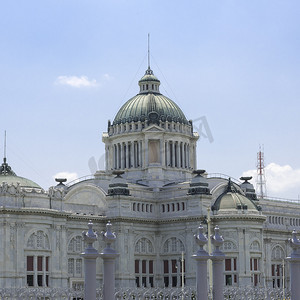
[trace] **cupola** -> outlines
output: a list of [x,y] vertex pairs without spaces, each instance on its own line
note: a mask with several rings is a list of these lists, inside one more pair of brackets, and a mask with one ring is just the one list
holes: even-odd
[[212,211],[216,211],[221,212],[226,214],[229,213],[239,212],[248,213],[257,213],[261,210],[260,206],[257,206],[253,201],[242,194],[238,189],[232,182],[230,178],[224,192],[216,199],[216,200],[212,206]]

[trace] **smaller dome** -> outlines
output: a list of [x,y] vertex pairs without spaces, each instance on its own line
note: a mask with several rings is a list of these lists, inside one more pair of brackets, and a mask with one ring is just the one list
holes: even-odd
[[229,181],[227,187],[223,193],[217,198],[215,202],[212,206],[212,210],[216,211],[225,210],[231,210],[229,211],[236,210],[246,210],[250,211],[255,212],[259,211],[259,207],[250,199],[243,195],[233,184],[229,178]]
[[154,81],[158,83],[160,83],[159,79],[155,76],[153,72],[150,68],[149,66],[148,69],[146,71],[144,76],[139,80],[139,84],[144,83],[142,82]]
[[3,162],[0,168],[0,185],[2,182],[6,182],[8,184],[12,184],[17,185],[18,183],[21,187],[34,188],[42,189],[38,184],[30,180],[23,177],[17,176],[10,166],[8,164],[6,161],[6,158],[4,158]]
[[38,184],[26,178],[18,176],[6,175],[0,175],[0,185],[2,182],[6,182],[8,184],[12,184],[16,185],[18,184],[21,186],[19,187],[31,188],[35,188],[42,189]]

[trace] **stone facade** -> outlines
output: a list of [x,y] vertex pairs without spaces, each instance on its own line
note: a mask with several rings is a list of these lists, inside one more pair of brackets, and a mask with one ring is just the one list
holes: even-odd
[[[106,221],[111,221],[117,237],[114,247],[119,254],[116,260],[116,283],[118,287],[150,286],[159,287],[181,286],[181,257],[183,252],[185,285],[195,286],[196,263],[192,256],[197,252],[197,244],[194,237],[201,222],[207,232],[218,225],[225,241],[221,249],[226,255],[224,266],[224,285],[283,287],[282,260],[290,254],[291,249],[287,241],[292,230],[300,227],[300,204],[272,199],[257,199],[252,185],[247,182],[241,182],[222,175],[211,175],[203,170],[196,170],[196,149],[198,134],[193,131],[193,123],[187,120],[178,106],[159,92],[159,81],[149,68],[139,83],[141,92],[122,107],[114,121],[108,123],[108,131],[102,134],[106,152],[106,169],[98,172],[87,179],[65,185],[61,182],[45,191],[36,184],[15,175],[9,168],[5,158],[0,186],[0,287],[40,286],[63,287],[75,287],[83,284],[83,263],[80,253],[85,249],[81,234],[91,219],[97,232],[105,230]],[[97,285],[102,283],[102,261],[97,259]],[[103,247],[101,241],[94,244],[99,253]],[[289,282],[289,268],[286,263],[286,286]],[[209,245],[204,249],[209,252]]]

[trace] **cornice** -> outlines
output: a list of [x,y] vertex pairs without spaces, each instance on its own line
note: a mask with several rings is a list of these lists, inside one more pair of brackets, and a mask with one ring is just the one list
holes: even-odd
[[258,220],[263,222],[266,221],[267,217],[263,215],[250,215],[244,214],[242,215],[215,215],[211,216],[211,220],[224,220],[222,219],[231,220]]

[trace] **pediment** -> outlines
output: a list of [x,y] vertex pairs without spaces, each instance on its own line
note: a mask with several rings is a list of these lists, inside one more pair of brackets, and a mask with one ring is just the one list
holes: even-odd
[[166,131],[162,128],[156,125],[153,125],[148,127],[143,131],[146,132],[162,132]]

